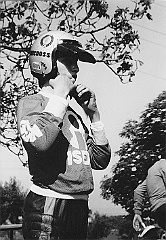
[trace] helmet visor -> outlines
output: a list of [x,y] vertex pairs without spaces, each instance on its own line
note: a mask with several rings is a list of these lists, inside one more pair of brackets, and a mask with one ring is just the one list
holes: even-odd
[[81,44],[77,41],[76,40],[60,39],[58,44],[57,47],[57,51],[62,52],[71,52],[75,54],[77,54],[78,59],[83,62],[96,63],[96,61],[93,55],[83,49]]

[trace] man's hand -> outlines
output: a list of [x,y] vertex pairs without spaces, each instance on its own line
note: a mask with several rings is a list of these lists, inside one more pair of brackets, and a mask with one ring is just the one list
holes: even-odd
[[139,214],[135,214],[133,221],[133,228],[137,231],[141,231],[139,230],[143,227],[144,229],[146,227],[142,220],[141,216]]
[[79,84],[78,86],[77,84],[75,91],[76,89],[77,96],[74,96],[74,97],[78,103],[83,108],[85,112],[90,118],[91,122],[101,121],[100,120],[100,115],[97,106],[95,94],[93,91],[81,84]]
[[67,99],[68,95],[70,91],[74,86],[72,79],[73,78],[70,78],[66,75],[58,75],[55,79],[51,79],[50,78],[49,83],[53,90],[53,94]]

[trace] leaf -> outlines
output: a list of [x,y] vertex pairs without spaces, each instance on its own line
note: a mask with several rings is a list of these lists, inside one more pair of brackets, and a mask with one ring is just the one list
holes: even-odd
[[146,15],[149,20],[153,20],[152,15],[149,13],[146,14]]

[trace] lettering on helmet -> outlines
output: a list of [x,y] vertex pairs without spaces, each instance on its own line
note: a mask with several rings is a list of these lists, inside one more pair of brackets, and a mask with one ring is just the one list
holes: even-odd
[[33,56],[40,56],[49,58],[51,56],[50,53],[46,52],[38,51],[30,51],[30,55]]

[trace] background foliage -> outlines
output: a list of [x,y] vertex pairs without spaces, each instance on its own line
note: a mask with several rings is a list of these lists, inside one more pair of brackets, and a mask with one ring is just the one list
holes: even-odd
[[24,216],[23,215],[23,210],[24,200],[26,195],[26,191],[24,191],[19,182],[20,181],[17,181],[15,177],[14,178],[10,178],[9,182],[5,182],[2,186],[2,184],[0,184],[0,225],[3,224],[5,224],[7,221],[14,224],[16,223],[20,223],[20,217]]
[[[166,138],[165,140],[166,132],[166,91],[164,91],[151,103],[149,103],[147,107],[141,114],[139,121],[133,120],[129,120],[125,125],[120,134],[120,137],[124,138],[126,141],[121,145],[120,149],[116,153],[119,157],[118,163],[114,166],[112,178],[107,176],[103,179],[101,183],[102,195],[104,199],[112,199],[115,204],[120,204],[128,213],[133,214],[133,192],[137,185],[142,182],[145,178],[148,170],[156,161],[165,156],[166,152]],[[145,217],[148,213],[148,202],[145,208],[144,213]]]
[[122,215],[117,216],[113,216],[101,215],[96,212],[90,216],[91,218],[91,220],[88,227],[88,238],[86,239],[95,239],[112,240],[117,239],[128,239],[132,240],[135,235],[135,232],[132,226],[132,221],[130,217],[128,216],[120,216]]

